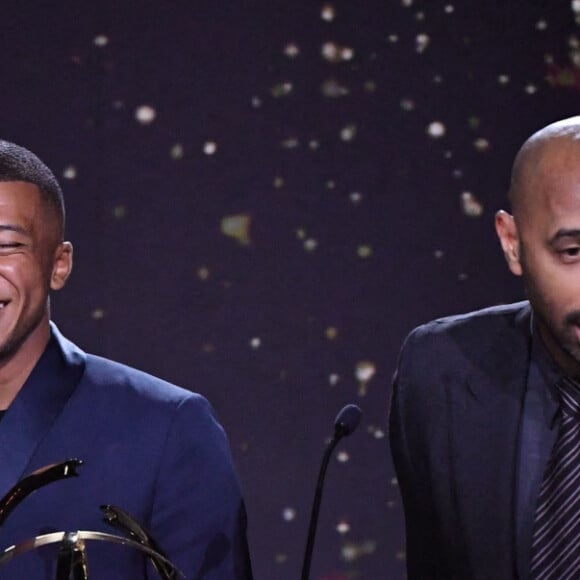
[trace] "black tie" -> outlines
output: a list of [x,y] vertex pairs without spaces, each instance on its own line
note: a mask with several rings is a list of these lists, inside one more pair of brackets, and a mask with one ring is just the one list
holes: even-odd
[[544,477],[538,501],[532,544],[531,575],[532,580],[571,580],[580,578],[580,385],[569,378],[563,378],[557,384],[561,402],[560,414],[561,418],[560,429]]

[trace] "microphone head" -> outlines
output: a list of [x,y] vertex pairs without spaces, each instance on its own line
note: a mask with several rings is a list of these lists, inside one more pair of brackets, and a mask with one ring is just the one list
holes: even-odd
[[354,404],[349,404],[343,407],[336,417],[334,425],[335,429],[335,437],[342,437],[347,436],[354,432],[359,425],[362,414],[361,408]]

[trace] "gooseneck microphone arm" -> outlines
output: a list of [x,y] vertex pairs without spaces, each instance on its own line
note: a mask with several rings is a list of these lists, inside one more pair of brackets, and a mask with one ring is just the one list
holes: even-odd
[[325,477],[328,465],[333,452],[337,444],[342,438],[351,434],[358,426],[362,413],[359,407],[350,403],[342,409],[337,416],[334,425],[334,433],[332,438],[325,450],[319,473],[311,513],[306,546],[301,576],[301,580],[309,580],[311,562],[317,527],[322,495]]

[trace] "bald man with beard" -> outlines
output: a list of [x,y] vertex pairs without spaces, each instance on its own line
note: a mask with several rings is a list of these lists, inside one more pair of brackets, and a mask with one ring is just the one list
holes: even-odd
[[512,214],[500,210],[496,216],[496,229],[510,272],[521,277],[529,300],[436,320],[413,330],[402,348],[394,381],[390,417],[390,438],[392,455],[402,495],[406,522],[408,580],[580,579],[580,418],[575,414],[580,408],[580,116],[550,124],[530,137],[516,155],[509,194]]

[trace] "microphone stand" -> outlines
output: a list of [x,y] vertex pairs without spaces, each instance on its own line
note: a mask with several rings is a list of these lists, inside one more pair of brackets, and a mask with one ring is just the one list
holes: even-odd
[[319,472],[315,494],[313,502],[305,552],[301,576],[301,580],[308,580],[309,577],[313,550],[315,539],[325,477],[328,465],[333,451],[340,440],[347,433],[341,433],[337,427],[332,438],[325,451]]

